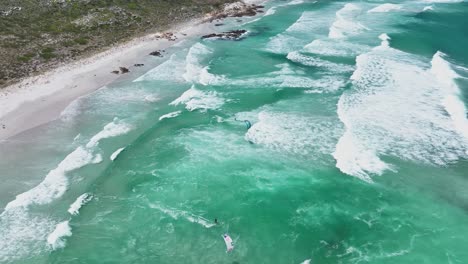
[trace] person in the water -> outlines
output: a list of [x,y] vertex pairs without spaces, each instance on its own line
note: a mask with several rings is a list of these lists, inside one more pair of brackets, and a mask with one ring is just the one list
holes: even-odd
[[218,221],[216,217],[214,220],[215,225],[216,224],[218,224]]

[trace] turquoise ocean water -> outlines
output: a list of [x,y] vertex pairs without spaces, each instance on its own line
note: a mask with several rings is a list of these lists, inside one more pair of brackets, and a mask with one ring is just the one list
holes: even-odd
[[[169,49],[165,58],[147,58],[143,63],[152,66],[73,102],[58,120],[0,143],[0,208],[0,263],[310,263],[468,263],[468,125],[466,105],[468,101],[468,3],[461,1],[272,1],[268,2],[263,16],[241,21],[229,20],[221,29],[248,29],[248,34],[239,41],[190,39]],[[235,249],[228,254],[221,235],[227,232],[234,239]]]

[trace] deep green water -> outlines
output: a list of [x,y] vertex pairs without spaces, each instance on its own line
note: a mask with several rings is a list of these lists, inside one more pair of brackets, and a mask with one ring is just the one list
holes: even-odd
[[[221,29],[246,28],[250,33],[240,41],[204,40],[192,39],[170,49],[165,59],[148,58],[145,64],[154,66],[147,72],[139,72],[72,103],[58,120],[0,143],[0,205],[3,209],[0,218],[0,263],[309,263],[435,263],[468,263],[468,123],[466,110],[468,78],[468,4],[464,2],[399,1],[392,4],[376,1],[272,1],[268,2],[266,15],[250,23],[230,21]],[[227,232],[235,240],[235,250],[228,254],[221,235]],[[73,214],[68,212],[71,204],[80,204],[79,197],[86,198]],[[112,162],[110,156],[120,148],[125,148]],[[249,120],[253,126],[248,130],[243,120]]]

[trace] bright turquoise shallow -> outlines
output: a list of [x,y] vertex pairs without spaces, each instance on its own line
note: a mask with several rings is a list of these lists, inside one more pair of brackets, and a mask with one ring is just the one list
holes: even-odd
[[[0,190],[0,263],[298,263],[435,263],[468,263],[468,161],[468,123],[466,110],[468,82],[468,34],[468,3],[448,1],[401,1],[392,4],[374,1],[269,1],[265,16],[249,23],[229,21],[224,29],[246,28],[249,36],[239,41],[205,40],[192,39],[170,50],[171,55],[161,59],[150,58],[144,63],[155,66],[148,72],[135,73],[131,78],[113,84],[75,102],[66,109],[59,120],[0,144],[2,186]],[[235,250],[227,254],[221,235],[228,232],[235,242]],[[253,126],[248,130],[244,120],[249,120]]]

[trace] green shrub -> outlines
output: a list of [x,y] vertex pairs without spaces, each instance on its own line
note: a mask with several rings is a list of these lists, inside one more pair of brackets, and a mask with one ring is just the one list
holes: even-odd
[[55,51],[55,49],[51,47],[47,47],[43,49],[42,49],[41,53],[51,53]]
[[34,56],[34,54],[32,53],[28,53],[21,56],[18,56],[17,59],[18,61],[23,62],[27,62],[31,60]]
[[62,41],[62,45],[65,47],[70,47],[76,44],[77,44],[77,43],[73,41],[68,40],[63,42]]
[[80,37],[75,39],[74,38],[74,42],[75,42],[81,45],[85,45],[88,44],[88,40],[84,37]]
[[48,60],[56,57],[56,54],[52,53],[40,53],[40,57],[46,60]]
[[127,6],[128,8],[133,10],[138,9],[138,7],[137,3],[133,2],[131,2],[127,4]]

